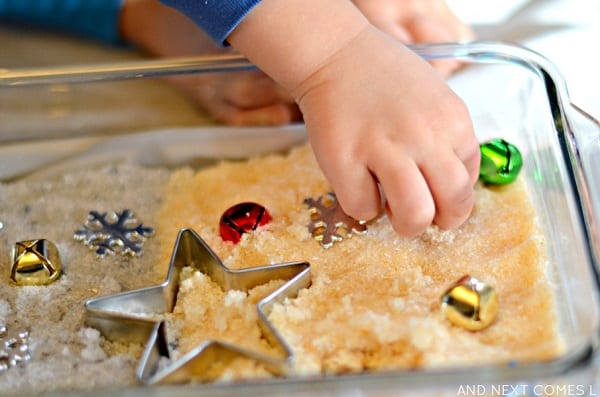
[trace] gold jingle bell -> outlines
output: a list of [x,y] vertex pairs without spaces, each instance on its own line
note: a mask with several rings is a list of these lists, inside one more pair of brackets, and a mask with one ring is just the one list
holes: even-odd
[[469,275],[465,275],[448,288],[441,298],[442,308],[447,318],[454,324],[462,327],[468,330],[475,331],[482,330],[491,324],[494,320],[498,311],[499,304],[495,290],[490,286],[483,282]]
[[12,251],[12,258],[11,279],[19,285],[44,285],[49,284],[58,279],[61,274],[61,262],[58,250],[52,242],[44,239],[37,239],[17,242]]

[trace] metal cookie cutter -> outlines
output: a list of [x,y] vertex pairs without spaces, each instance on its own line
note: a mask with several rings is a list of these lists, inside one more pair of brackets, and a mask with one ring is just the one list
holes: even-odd
[[[93,299],[86,301],[86,324],[99,329],[108,339],[125,340],[146,344],[136,372],[138,380],[143,384],[171,384],[202,380],[202,375],[217,361],[225,363],[237,357],[246,357],[262,362],[273,374],[282,375],[288,373],[294,360],[294,355],[290,347],[268,319],[274,305],[286,298],[294,298],[302,288],[310,286],[310,264],[306,262],[293,262],[234,270],[228,269],[204,241],[191,229],[181,229],[178,235],[165,281],[159,285]],[[203,341],[186,354],[164,366],[164,360],[171,357],[166,331],[165,321],[160,318],[165,312],[172,312],[176,302],[181,269],[186,266],[193,266],[210,277],[225,290],[248,290],[272,280],[285,280],[284,284],[257,303],[258,322],[266,338],[279,352],[277,356],[268,355],[216,340]]]

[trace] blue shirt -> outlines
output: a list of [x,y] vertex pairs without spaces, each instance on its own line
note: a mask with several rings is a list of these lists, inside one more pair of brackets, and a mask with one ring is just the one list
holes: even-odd
[[190,18],[198,25],[219,45],[226,45],[226,39],[248,13],[251,10],[261,1],[259,0],[160,0],[166,5],[176,8]]
[[119,16],[123,0],[0,0],[0,21],[34,25],[72,33],[106,42],[115,43],[120,41],[119,26]]

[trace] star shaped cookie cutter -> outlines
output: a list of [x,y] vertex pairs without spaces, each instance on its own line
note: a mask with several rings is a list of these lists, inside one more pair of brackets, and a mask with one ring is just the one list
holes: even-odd
[[[226,363],[237,357],[247,357],[263,363],[267,369],[276,375],[286,375],[294,362],[293,351],[268,318],[275,304],[296,296],[300,290],[310,285],[310,264],[306,262],[293,262],[261,266],[237,270],[229,270],[193,229],[181,229],[178,234],[165,281],[159,285],[88,300],[85,304],[86,310],[86,324],[99,330],[107,339],[146,343],[136,371],[137,378],[143,385],[187,383],[193,380],[202,380],[202,376],[216,361]],[[285,280],[284,284],[257,303],[258,324],[266,338],[278,351],[278,355],[268,355],[217,340],[205,340],[179,358],[164,365],[166,359],[170,359],[171,354],[166,333],[166,323],[160,316],[173,310],[177,297],[180,271],[186,266],[192,266],[207,275],[225,290],[233,289],[246,291],[272,280]]]

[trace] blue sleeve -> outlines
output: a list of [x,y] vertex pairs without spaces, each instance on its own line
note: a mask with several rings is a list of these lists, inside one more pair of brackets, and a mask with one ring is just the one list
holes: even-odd
[[0,20],[8,22],[32,25],[71,33],[111,43],[120,42],[119,25],[119,17],[123,0],[0,0]]
[[243,19],[261,0],[160,0],[166,5],[176,8],[190,18],[199,26],[219,45],[227,45],[226,39],[229,35]]

